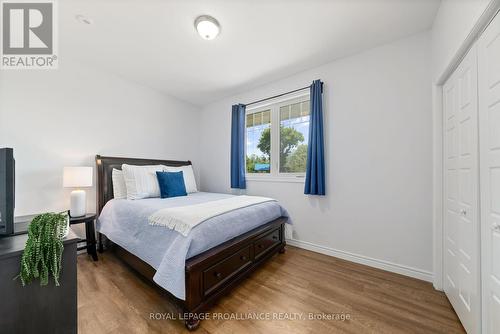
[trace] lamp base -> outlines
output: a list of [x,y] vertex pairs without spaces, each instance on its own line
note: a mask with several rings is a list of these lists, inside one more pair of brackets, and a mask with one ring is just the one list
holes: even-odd
[[85,216],[86,212],[86,192],[83,190],[74,190],[71,192],[70,199],[70,216],[73,217],[80,217]]

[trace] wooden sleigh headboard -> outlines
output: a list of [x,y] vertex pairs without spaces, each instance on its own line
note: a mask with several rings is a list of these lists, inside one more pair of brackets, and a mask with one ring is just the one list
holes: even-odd
[[113,195],[112,172],[113,168],[121,170],[122,164],[139,165],[162,165],[178,167],[179,166],[191,165],[191,161],[161,160],[136,158],[118,157],[108,157],[96,155],[97,177],[97,191],[96,198],[97,202],[96,204],[97,214],[99,215],[106,202],[113,199]]

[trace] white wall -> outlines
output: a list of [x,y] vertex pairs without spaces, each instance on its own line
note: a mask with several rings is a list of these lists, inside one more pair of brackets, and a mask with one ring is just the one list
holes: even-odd
[[[80,64],[65,61],[58,70],[22,71],[0,71],[0,147],[13,147],[16,160],[16,216],[38,213],[52,210],[56,211],[68,209],[70,189],[62,188],[62,166],[95,166],[94,158],[96,154],[120,156],[192,160],[196,168],[198,164],[198,141],[199,109],[153,90],[124,80],[119,77],[86,67]],[[95,210],[95,187],[88,190],[88,212]]]
[[303,184],[248,182],[248,193],[275,197],[288,209],[295,224],[293,237],[307,247],[427,279],[431,279],[432,263],[432,134],[430,51],[430,39],[428,33],[421,34],[316,68],[300,73],[257,89],[208,105],[202,110],[201,131],[201,186],[204,191],[230,192],[230,110],[232,104],[248,102],[307,85],[314,79],[321,78],[325,83],[324,98],[327,181],[327,197],[303,196]]
[[486,9],[492,0],[442,0],[441,4],[435,19],[432,30],[432,58],[433,80],[436,81],[443,73],[469,34],[481,15]]

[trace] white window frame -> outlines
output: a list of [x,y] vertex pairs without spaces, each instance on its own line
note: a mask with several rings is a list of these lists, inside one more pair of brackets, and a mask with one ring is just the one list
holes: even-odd
[[[282,182],[305,183],[305,173],[280,173],[279,169],[280,131],[280,107],[287,105],[306,101],[311,99],[309,92],[304,92],[281,98],[272,100],[247,108],[246,115],[255,113],[271,109],[271,154],[270,173],[247,173],[245,164],[245,176],[247,181],[270,182]],[[246,135],[246,123],[245,126],[245,158],[246,156],[246,144],[247,140]]]

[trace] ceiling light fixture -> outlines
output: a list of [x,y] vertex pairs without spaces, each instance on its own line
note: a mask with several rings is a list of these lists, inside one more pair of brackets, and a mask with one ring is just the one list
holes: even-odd
[[219,34],[220,30],[220,25],[218,21],[214,18],[207,15],[203,15],[196,18],[195,23],[195,27],[197,31],[202,38],[206,40],[211,40],[215,38]]

